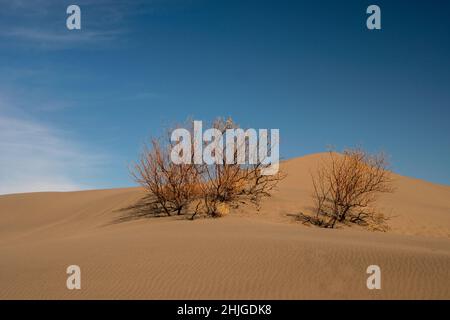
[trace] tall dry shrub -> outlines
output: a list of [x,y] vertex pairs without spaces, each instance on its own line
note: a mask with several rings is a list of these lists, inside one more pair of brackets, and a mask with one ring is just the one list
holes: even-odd
[[[146,189],[155,206],[168,215],[174,213],[181,214],[189,211],[192,220],[199,212],[214,217],[223,216],[224,211],[228,212],[230,207],[236,206],[240,203],[248,201],[259,205],[262,198],[270,196],[273,190],[284,175],[279,172],[271,176],[263,175],[261,170],[268,167],[261,159],[253,164],[240,164],[235,161],[231,163],[227,163],[225,154],[222,154],[222,163],[204,164],[174,164],[170,158],[171,149],[174,145],[169,135],[167,142],[160,139],[152,140],[151,145],[145,148],[139,160],[132,169],[132,174],[135,180]],[[225,134],[227,129],[238,129],[238,125],[230,118],[226,120],[218,118],[210,126]],[[183,127],[189,131],[193,140],[194,134],[193,121],[187,121]],[[249,158],[249,141],[244,138],[245,157]],[[236,144],[233,156],[236,161],[238,156],[237,152],[239,145]],[[191,160],[194,156],[192,147]],[[193,146],[195,141],[191,141]],[[202,141],[204,147],[206,143]],[[217,148],[218,152],[222,152]]]

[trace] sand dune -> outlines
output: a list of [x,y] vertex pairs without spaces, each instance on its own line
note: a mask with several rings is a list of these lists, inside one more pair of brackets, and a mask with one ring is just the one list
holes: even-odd
[[[297,299],[312,298],[399,299],[450,299],[450,187],[396,175],[396,192],[380,198],[380,209],[394,217],[390,220],[391,231],[384,233],[374,233],[355,228],[344,228],[337,230],[326,230],[304,226],[291,217],[300,211],[308,211],[312,203],[309,170],[314,168],[321,155],[311,155],[283,162],[282,168],[287,174],[274,196],[264,201],[259,213],[251,206],[241,208],[224,218],[189,221],[175,217],[163,218],[144,218],[121,222],[116,220],[128,212],[121,210],[134,204],[143,196],[143,190],[136,188],[58,193],[32,193],[0,196],[0,299],[7,299],[97,299]],[[69,291],[66,287],[66,267],[73,264],[80,265],[82,272],[82,289]],[[373,264],[380,265],[382,272],[382,290],[368,290],[366,286],[366,267]]]

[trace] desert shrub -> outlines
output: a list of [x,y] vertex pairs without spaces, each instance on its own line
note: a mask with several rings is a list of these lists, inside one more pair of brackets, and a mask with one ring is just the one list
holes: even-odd
[[394,191],[392,184],[392,175],[388,168],[388,163],[384,152],[372,155],[359,148],[355,149],[347,149],[341,154],[330,151],[327,159],[320,163],[316,172],[311,175],[314,188],[313,194],[315,214],[306,220],[311,223],[326,228],[334,228],[337,223],[362,225],[374,230],[386,230],[386,217],[376,211],[374,206],[379,195],[383,193],[390,193]]
[[154,205],[154,208],[164,212],[169,216],[173,213],[180,215],[183,210],[187,208],[191,201],[199,196],[200,189],[198,187],[198,176],[197,172],[193,166],[185,164],[174,164],[170,158],[170,144],[165,144],[155,139],[151,141],[151,147],[145,146],[140,158],[139,162],[135,164],[131,172],[136,182],[137,182],[147,190]]
[[[245,139],[242,141],[235,141],[235,145],[233,157],[233,163],[227,163],[225,154],[220,154],[223,163],[210,165],[204,164],[197,168],[201,182],[203,203],[206,214],[210,216],[221,216],[219,207],[226,203],[230,206],[236,207],[241,203],[250,202],[254,204],[259,208],[260,203],[262,198],[269,197],[279,181],[284,178],[284,174],[280,172],[270,175],[266,175],[262,174],[262,170],[269,167],[269,164],[265,164],[263,159],[258,159],[253,163],[249,164],[250,151],[249,140]],[[226,119],[218,118],[213,122],[211,127],[216,129],[226,136],[227,129],[239,129],[239,126],[231,119]],[[238,151],[241,146],[245,153],[245,164],[238,163]],[[224,150],[219,147],[214,150]]]
[[[157,207],[168,215],[189,213],[192,220],[200,213],[213,217],[218,217],[228,214],[231,207],[235,207],[242,203],[251,202],[259,206],[261,199],[270,196],[273,190],[284,175],[279,172],[273,175],[263,175],[261,171],[271,164],[266,164],[261,159],[252,164],[235,162],[227,163],[225,155],[221,155],[223,160],[221,163],[205,164],[194,164],[194,160],[189,164],[176,164],[172,162],[170,156],[174,143],[170,141],[170,133],[169,138],[152,140],[151,145],[144,148],[139,161],[132,168],[132,177],[148,191],[148,195]],[[239,127],[230,119],[225,120],[220,118],[211,123],[211,127],[218,130],[221,134],[225,134],[228,129],[235,129]],[[234,149],[233,160],[237,160],[239,143],[243,144],[246,159],[249,158],[248,139],[237,141]],[[192,140],[194,136],[194,127],[192,121],[187,121],[183,127],[189,131]],[[223,152],[224,148],[215,148],[215,152]],[[194,157],[194,150],[191,151],[191,161]]]

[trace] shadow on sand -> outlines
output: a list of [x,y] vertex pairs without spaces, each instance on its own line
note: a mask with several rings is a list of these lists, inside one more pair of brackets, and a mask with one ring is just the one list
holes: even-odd
[[[141,219],[156,218],[164,218],[162,217],[171,218],[164,211],[155,204],[154,200],[151,196],[147,196],[137,201],[137,202],[133,205],[116,210],[115,212],[120,212],[121,214],[115,219],[110,224],[114,224],[132,221]],[[184,219],[186,217],[178,216],[170,216],[175,219],[176,217]]]

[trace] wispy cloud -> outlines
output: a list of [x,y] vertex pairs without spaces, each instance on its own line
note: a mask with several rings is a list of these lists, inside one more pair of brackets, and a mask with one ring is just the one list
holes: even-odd
[[[166,1],[132,0],[79,0],[75,1],[51,0],[0,0],[0,46],[9,46],[13,45],[40,50],[55,50],[71,49],[75,46],[87,43],[94,48],[105,44],[111,44],[126,38],[122,36],[130,31],[133,24],[128,23],[138,16],[152,16],[160,13],[164,14],[168,10]],[[66,25],[67,14],[66,9],[70,4],[77,4],[81,9],[81,30],[67,30]],[[183,2],[172,1],[172,7],[183,6]]]
[[4,114],[3,110],[7,109],[0,106],[0,194],[43,191],[64,191],[86,189],[90,186],[79,182],[79,174],[90,170],[102,161],[104,157],[90,154],[75,142],[65,138],[63,133],[55,129],[33,120]]
[[50,45],[63,44],[78,44],[84,42],[94,42],[109,40],[113,40],[118,35],[122,33],[118,31],[67,31],[59,32],[47,30],[38,30],[31,28],[15,28],[17,29],[8,30],[1,33],[4,37],[8,37],[18,39],[29,41],[37,42]]
[[55,50],[68,49],[85,44],[89,44],[88,48],[97,47],[120,38],[126,31],[121,22],[130,8],[122,3],[113,4],[115,2],[82,0],[76,2],[81,8],[82,26],[81,30],[67,30],[66,25],[67,16],[66,9],[70,2],[66,3],[54,0],[46,1],[39,0],[31,1],[22,1],[18,0],[6,2],[0,0],[0,4],[3,10],[0,14],[0,40],[8,40],[0,42],[4,47],[12,45],[35,49],[46,49]]

